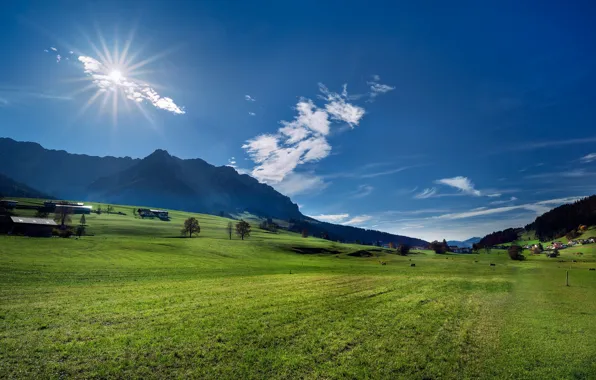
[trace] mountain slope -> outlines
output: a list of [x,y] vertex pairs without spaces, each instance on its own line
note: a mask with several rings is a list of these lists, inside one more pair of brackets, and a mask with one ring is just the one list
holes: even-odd
[[138,161],[128,157],[123,158],[109,157],[98,157],[68,153],[64,151],[49,150],[36,143],[28,142],[20,142],[7,138],[0,138],[0,163],[3,173],[14,180],[56,196],[67,199],[83,199],[85,195],[85,190],[88,185],[100,177],[110,175],[126,169]]
[[18,182],[0,173],[0,197],[38,198],[53,198],[43,193],[24,184]]
[[163,150],[158,150],[143,159],[107,157],[95,157],[45,149],[39,144],[28,142],[19,142],[6,138],[0,138],[0,165],[8,176],[29,186],[41,189],[59,198],[175,209],[213,214],[247,212],[257,215],[308,224],[309,230],[314,234],[328,233],[334,240],[359,241],[370,243],[377,241],[426,245],[422,240],[348,226],[336,225],[316,221],[301,214],[296,204],[270,186],[259,182],[253,177],[239,173],[229,166],[214,166],[200,159],[182,159],[172,156]]

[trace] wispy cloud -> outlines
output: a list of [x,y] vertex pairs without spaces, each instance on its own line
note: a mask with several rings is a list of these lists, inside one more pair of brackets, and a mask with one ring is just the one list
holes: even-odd
[[254,102],[257,100],[249,95],[245,95],[245,100],[248,101]]
[[434,188],[427,188],[425,189],[421,192],[415,195],[414,196],[415,199],[425,199],[433,197],[437,192],[437,189],[433,187]]
[[356,191],[351,194],[352,199],[353,198],[361,198],[365,197],[369,195],[374,191],[374,187],[369,185],[360,185]]
[[466,177],[461,176],[457,176],[457,177],[441,179],[435,181],[435,183],[449,186],[455,188],[459,190],[463,193],[475,196],[480,196],[481,192],[475,189],[473,183]]
[[292,172],[284,177],[282,181],[273,184],[273,187],[281,193],[290,196],[298,195],[307,193],[310,194],[316,193],[323,190],[328,187],[330,183],[325,181],[323,177],[308,172],[304,173]]
[[502,200],[490,202],[491,205],[497,205],[504,204],[516,201],[519,198],[517,198],[513,196],[508,200]]
[[579,159],[583,163],[589,163],[595,161],[596,161],[596,153],[591,153],[586,155]]
[[579,169],[574,169],[566,171],[556,172],[550,172],[531,175],[526,176],[525,178],[530,179],[545,179],[553,181],[557,181],[561,178],[581,178],[591,176],[595,176],[596,172],[589,172],[582,168],[577,168]]
[[347,221],[339,223],[345,225],[360,225],[372,219],[373,217],[369,215],[360,215],[351,218]]
[[183,114],[186,112],[176,104],[171,98],[160,96],[153,88],[146,84],[124,77],[118,72],[111,71],[99,61],[89,56],[79,56],[78,59],[83,65],[84,73],[88,75],[97,87],[99,91],[122,91],[127,99],[140,103],[146,101],[155,107],[161,109],[177,114]]
[[382,94],[386,93],[395,89],[396,88],[385,84],[378,83],[380,82],[380,76],[378,75],[373,75],[373,80],[366,83],[370,86],[369,98],[368,101],[370,102],[374,101],[376,97]]
[[[537,142],[533,142],[516,145],[506,148],[505,150],[521,151],[532,150],[547,148],[554,148],[566,146],[570,145],[583,144],[591,143],[596,142],[596,136],[589,136],[591,137],[577,138],[564,140],[560,140]],[[492,153],[496,153],[494,154],[501,152],[497,150]]]
[[247,113],[251,116],[256,116],[256,113],[252,112],[249,112]]
[[232,157],[228,160],[228,164],[225,166],[233,167],[231,168],[235,168],[237,167],[237,163],[234,157]]
[[311,215],[310,217],[320,221],[328,222],[333,223],[337,223],[349,218],[350,214],[344,213],[346,214],[331,214]]

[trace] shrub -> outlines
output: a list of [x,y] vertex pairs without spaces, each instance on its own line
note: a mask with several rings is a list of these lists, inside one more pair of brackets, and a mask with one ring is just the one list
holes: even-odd
[[553,250],[555,251],[551,251],[547,253],[547,257],[551,258],[555,258],[560,256],[560,254],[558,250],[558,249]]

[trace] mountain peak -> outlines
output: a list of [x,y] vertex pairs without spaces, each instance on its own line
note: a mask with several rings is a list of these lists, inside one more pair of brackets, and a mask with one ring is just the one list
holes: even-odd
[[173,157],[165,150],[161,149],[156,149],[155,151],[145,158],[152,157],[162,157],[169,158]]

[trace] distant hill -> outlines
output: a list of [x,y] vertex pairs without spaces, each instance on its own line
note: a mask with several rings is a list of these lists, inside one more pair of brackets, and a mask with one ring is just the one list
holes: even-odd
[[157,150],[143,159],[109,157],[96,157],[46,149],[37,143],[16,141],[8,138],[0,138],[0,166],[7,176],[19,182],[49,193],[58,198],[174,209],[213,214],[235,214],[245,212],[260,216],[295,221],[294,225],[308,225],[313,234],[328,233],[334,240],[355,241],[370,243],[377,241],[426,245],[424,241],[407,237],[353,227],[320,222],[304,216],[290,198],[280,193],[270,186],[259,182],[249,175],[241,175],[229,166],[214,166],[200,159],[180,159],[163,150]]
[[479,237],[473,237],[464,241],[457,241],[453,240],[447,241],[448,245],[452,246],[465,247],[469,247],[471,248],[473,244],[477,243],[482,239]]
[[495,245],[513,242],[522,238],[522,237],[531,235],[542,241],[546,241],[562,237],[568,233],[575,230],[581,225],[592,226],[596,225],[596,194],[569,204],[562,205],[551,210],[536,218],[535,221],[527,225],[523,228],[511,228],[501,231],[494,232],[483,237],[478,244],[483,245]]
[[0,173],[0,197],[4,197],[27,198],[40,198],[53,199],[52,197],[28,186],[24,184],[18,182]]

